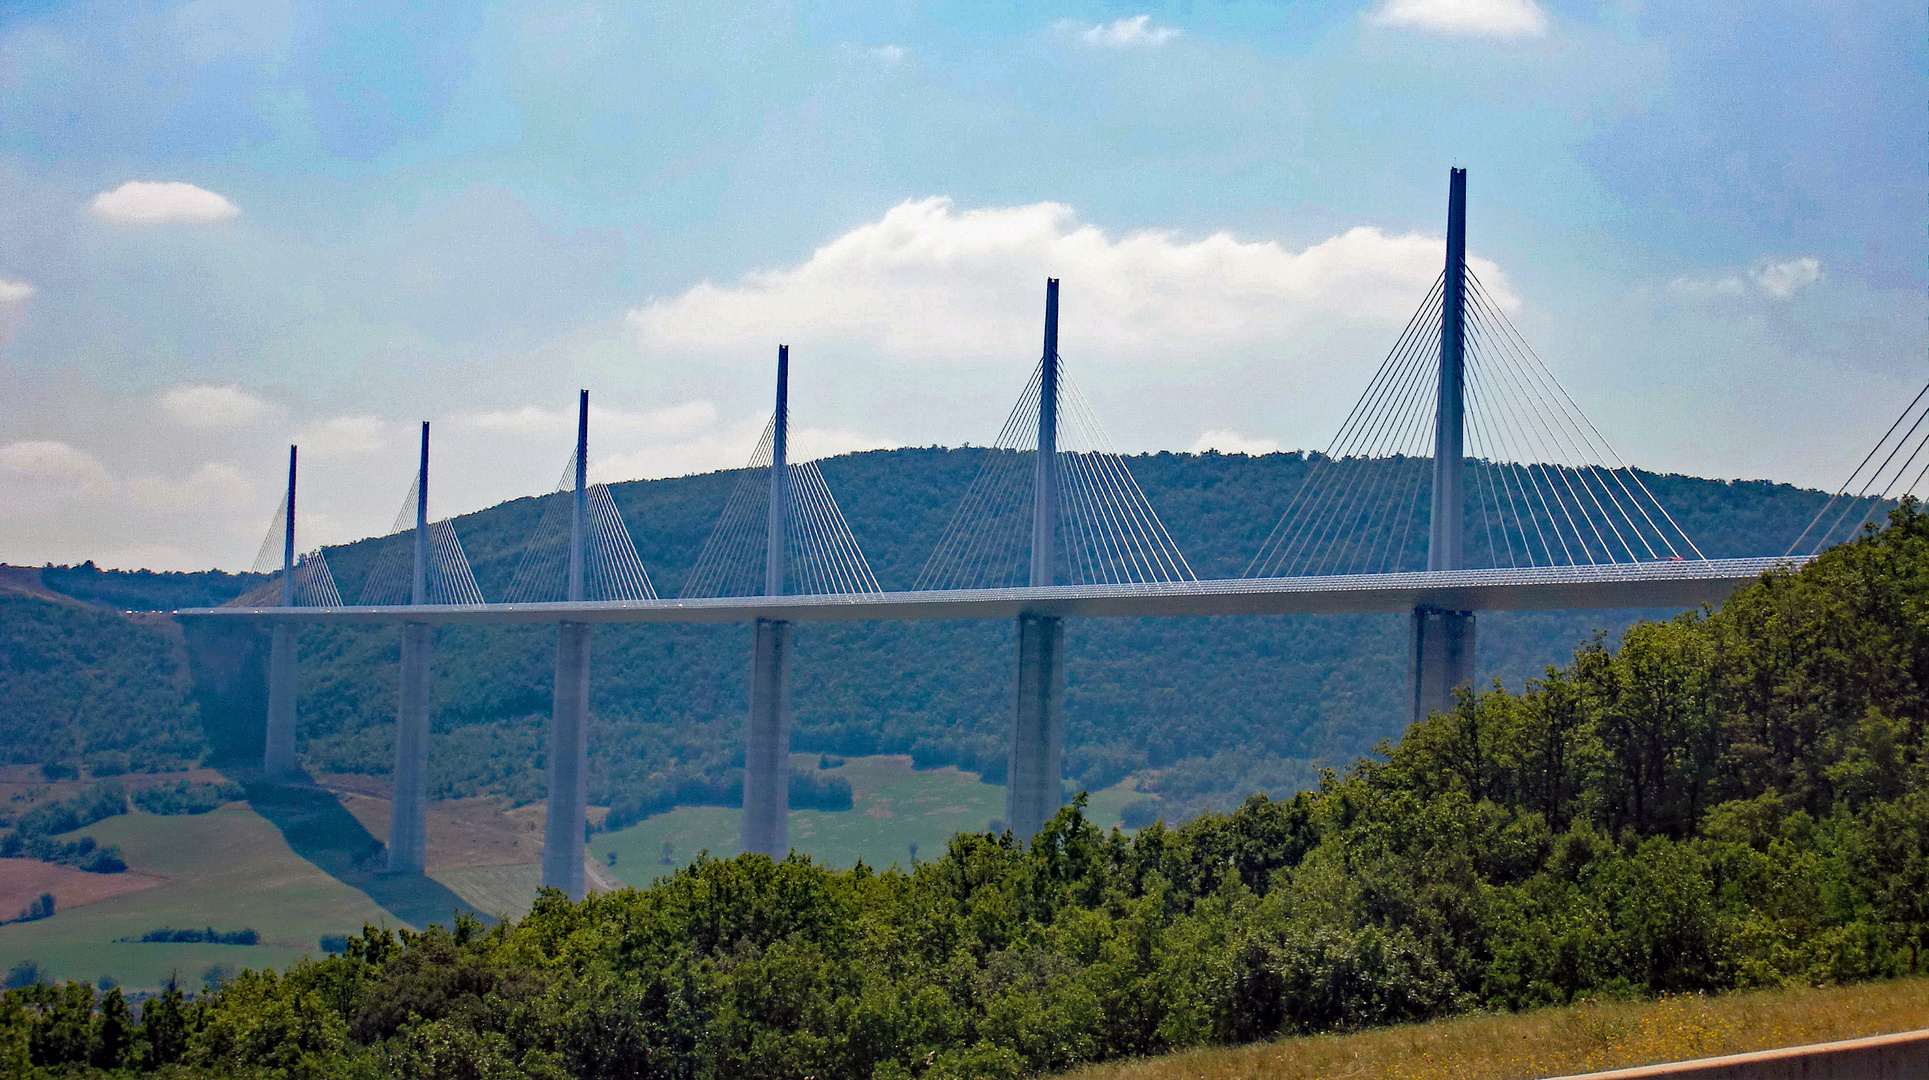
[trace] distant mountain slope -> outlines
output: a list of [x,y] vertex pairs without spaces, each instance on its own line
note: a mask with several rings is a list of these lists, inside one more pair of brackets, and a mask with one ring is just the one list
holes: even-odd
[[0,595],[0,763],[49,763],[71,767],[83,762],[97,775],[176,768],[200,759],[207,747],[200,713],[191,696],[180,628],[168,620],[139,620],[81,605],[18,595]]

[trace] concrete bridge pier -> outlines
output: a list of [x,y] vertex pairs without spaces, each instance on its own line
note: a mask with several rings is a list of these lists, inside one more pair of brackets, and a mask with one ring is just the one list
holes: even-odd
[[[1062,800],[1064,662],[1061,619],[1027,613],[1018,618],[1018,662],[1013,729],[1007,779],[1006,825],[1020,842],[1028,842],[1057,811]],[[1059,486],[1057,437],[1059,375],[1058,336],[1059,280],[1048,278],[1036,448],[1029,585],[1047,588],[1055,583]]]
[[[1431,495],[1428,570],[1438,571],[1464,569],[1465,373],[1466,171],[1450,169],[1450,191]],[[1410,655],[1411,721],[1420,722],[1432,712],[1452,708],[1454,688],[1473,682],[1476,638],[1473,612],[1420,607],[1413,610]]]
[[750,707],[746,734],[742,842],[745,851],[782,859],[788,854],[787,814],[788,810],[789,740],[791,723],[790,674],[792,662],[792,626],[788,621],[758,619],[755,624],[750,690]]
[[400,697],[395,743],[395,757],[387,868],[390,873],[421,874],[425,870],[428,747],[429,729],[429,675],[433,644],[433,626],[411,622],[402,627],[400,674]]
[[1474,612],[1421,607],[1413,610],[1410,643],[1411,722],[1419,722],[1434,712],[1449,710],[1455,706],[1454,691],[1459,686],[1472,684],[1475,677],[1476,623]]
[[587,720],[588,712],[590,625],[579,623],[561,623],[559,629],[552,713],[549,733],[545,844],[542,872],[543,885],[564,890],[572,899],[580,900],[586,892],[584,856],[587,801]]
[[296,700],[295,685],[298,631],[292,623],[277,622],[271,630],[271,646],[268,667],[268,696],[263,766],[265,774],[272,779],[282,779],[294,775],[298,768],[295,748]]
[[[271,779],[287,778],[296,772],[295,735],[295,673],[299,632],[293,624],[278,621],[271,630],[271,647],[268,668],[268,693],[263,765],[265,774]],[[280,587],[280,605],[285,608],[294,606],[295,536],[297,481],[297,447],[290,446],[284,525],[283,566]]]
[[[425,871],[428,745],[430,700],[430,674],[434,627],[423,623],[404,623],[400,643],[400,681],[387,868],[391,873],[420,875]],[[429,486],[429,423],[422,423],[421,434],[411,586],[411,604],[418,607],[428,603],[429,556],[427,511]]]
[[1027,614],[1018,619],[1018,665],[1015,709],[1007,778],[1006,823],[1016,837],[1028,842],[1059,809],[1062,801],[1061,780],[1064,736],[1063,705],[1065,681],[1063,658],[1063,626],[1060,618]]
[[[788,790],[791,707],[792,625],[786,620],[759,619],[755,623],[750,679],[749,710],[745,733],[745,762],[741,840],[744,851],[782,859],[788,855]],[[787,451],[788,348],[779,345],[766,542],[764,595],[784,595],[787,580],[786,545],[789,498]]]
[[[587,737],[590,625],[565,621],[559,625],[548,754],[543,885],[563,890],[575,901],[584,898],[586,887],[584,867],[587,799]],[[566,600],[578,603],[586,598],[587,550],[586,482],[589,392],[579,393],[578,435],[574,463],[575,480],[566,589]]]

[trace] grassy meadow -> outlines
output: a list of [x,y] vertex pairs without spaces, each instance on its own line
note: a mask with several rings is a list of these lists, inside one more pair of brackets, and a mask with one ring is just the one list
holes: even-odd
[[1565,1076],[1929,1028],[1929,976],[1824,988],[1798,987],[1710,996],[1679,996],[1639,1002],[1592,1002],[1515,1014],[1482,1014],[1356,1033],[1302,1037],[1230,1048],[1212,1048],[1082,1069],[1066,1075],[1065,1080],[1518,1080]]
[[[942,854],[951,836],[959,831],[981,831],[1004,814],[1005,788],[953,767],[914,771],[908,754],[845,758],[844,764],[825,771],[851,783],[854,807],[848,811],[796,810],[789,814],[790,846],[825,865],[842,869],[862,861],[875,868],[911,864],[914,844],[918,859],[928,859]],[[680,807],[618,830],[592,836],[589,847],[594,858],[625,884],[640,887],[707,852],[714,857],[730,857],[740,853],[740,810],[726,807]],[[1132,788],[1122,785],[1091,794],[1088,810],[1092,820],[1105,829],[1117,824],[1123,807],[1140,796]],[[796,754],[792,761],[799,767],[816,767],[820,756]]]
[[[428,879],[396,879],[376,872],[370,855],[385,837],[387,800],[373,791],[284,790],[256,804],[238,802],[202,815],[159,816],[135,811],[76,831],[120,848],[134,874],[161,879],[158,885],[60,908],[52,918],[0,926],[0,972],[30,958],[47,978],[97,980],[105,976],[132,990],[158,988],[173,978],[198,986],[208,968],[281,968],[318,949],[321,935],[357,932],[364,923],[419,928],[464,908],[492,918],[519,918],[529,910],[540,880],[540,804],[507,812],[488,799],[449,800],[432,804]],[[954,831],[981,830],[1004,813],[1004,788],[954,768],[914,771],[908,756],[853,757],[829,771],[851,782],[855,806],[848,811],[799,810],[789,815],[792,847],[830,866],[903,864],[940,855]],[[707,852],[718,857],[738,854],[740,811],[730,807],[681,807],[591,839],[589,848],[606,885],[644,885]],[[122,942],[161,927],[259,931],[261,945]],[[1092,795],[1092,819],[1109,828],[1138,793],[1123,785]],[[795,755],[799,764],[817,765],[818,755]]]
[[[365,921],[399,926],[404,922],[361,891],[339,880],[296,852],[274,823],[238,803],[203,815],[159,816],[137,812],[100,822],[81,830],[103,844],[118,845],[132,868],[166,877],[161,885],[59,910],[53,918],[0,926],[0,970],[29,958],[50,978],[95,980],[106,974],[128,988],[160,988],[173,976],[197,986],[208,967],[282,967],[317,949],[320,935],[358,930]],[[208,926],[223,931],[257,929],[262,945],[117,943],[161,927],[192,928]]]

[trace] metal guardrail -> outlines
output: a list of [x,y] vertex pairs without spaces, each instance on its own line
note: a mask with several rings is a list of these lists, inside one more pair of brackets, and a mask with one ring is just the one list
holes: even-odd
[[1921,1080],[1929,1075],[1929,1029],[1879,1036],[1571,1076],[1559,1080]]
[[758,620],[829,621],[1012,618],[1022,613],[1068,617],[1110,617],[1388,613],[1423,607],[1475,611],[1688,607],[1723,601],[1734,589],[1774,570],[1799,568],[1807,557],[1779,557],[1609,564],[1527,569],[1498,569],[1001,589],[513,604],[356,606],[318,608],[244,607],[181,609],[175,615],[295,622],[429,623],[458,625],[567,622],[724,623]]

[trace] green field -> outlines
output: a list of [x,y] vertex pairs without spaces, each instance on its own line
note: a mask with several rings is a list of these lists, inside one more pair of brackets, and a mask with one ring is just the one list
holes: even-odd
[[[284,790],[201,815],[159,816],[136,812],[98,822],[81,831],[103,844],[117,845],[132,867],[168,877],[162,885],[59,910],[51,919],[0,926],[0,972],[29,958],[50,978],[98,980],[103,974],[132,989],[157,989],[173,977],[196,986],[210,967],[283,967],[318,949],[320,936],[358,931],[365,922],[398,927],[446,921],[460,908],[493,917],[519,917],[529,909],[541,872],[536,864],[435,869],[427,879],[392,878],[362,868],[378,841],[333,798],[321,792]],[[854,809],[844,812],[800,810],[789,815],[792,847],[832,867],[910,865],[914,843],[919,858],[936,857],[954,832],[983,829],[1004,813],[1004,788],[954,768],[914,771],[907,755],[851,758],[831,772],[852,784]],[[685,806],[591,839],[591,851],[624,884],[642,886],[705,852],[722,858],[738,854],[739,809]],[[162,927],[258,930],[263,944],[252,946],[117,942]],[[1108,828],[1138,792],[1123,786],[1092,794],[1088,812]],[[798,767],[816,767],[817,755],[794,755]]]
[[[860,860],[875,868],[911,864],[914,844],[919,859],[940,855],[954,832],[982,830],[1004,814],[1005,789],[955,768],[914,771],[909,756],[853,757],[828,773],[845,778],[852,785],[854,805],[851,811],[800,810],[789,813],[790,846],[827,865],[846,869]],[[605,864],[613,853],[617,860],[608,870],[627,884],[641,886],[695,859],[702,852],[725,858],[739,853],[740,810],[722,807],[679,807],[620,830],[592,836],[590,851]],[[1122,807],[1140,796],[1130,787],[1120,786],[1091,794],[1087,813],[1102,827],[1117,825]],[[815,768],[818,755],[793,755],[793,767]]]
[[[274,823],[245,807],[233,806],[202,815],[160,816],[136,813],[96,823],[84,831],[104,844],[118,845],[131,865],[169,876],[165,884],[60,911],[54,918],[0,927],[0,968],[32,958],[49,977],[95,979],[107,974],[130,988],[157,988],[174,976],[194,985],[212,964],[240,967],[284,966],[317,948],[321,934],[358,930],[365,921],[399,926],[406,921],[297,853]],[[162,926],[258,930],[263,944],[254,946],[117,943],[115,938],[135,937]]]

